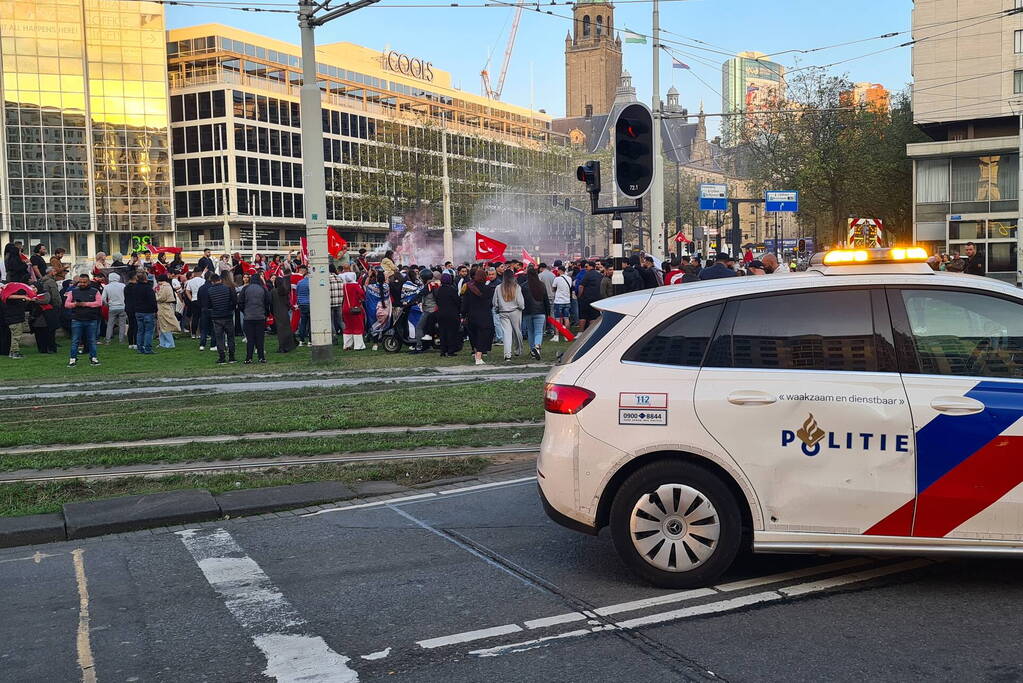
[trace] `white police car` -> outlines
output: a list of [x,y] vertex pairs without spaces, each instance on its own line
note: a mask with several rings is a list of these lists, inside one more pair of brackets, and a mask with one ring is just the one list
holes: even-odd
[[566,526],[593,534],[608,525],[617,550],[632,570],[656,585],[678,587],[708,583],[727,569],[743,546],[762,552],[828,552],[934,554],[1023,554],[1023,292],[993,279],[931,272],[920,249],[829,252],[805,273],[711,281],[641,291],[600,301],[600,322],[582,335],[548,376],[545,396],[546,428],[537,467],[541,495],[549,515]]

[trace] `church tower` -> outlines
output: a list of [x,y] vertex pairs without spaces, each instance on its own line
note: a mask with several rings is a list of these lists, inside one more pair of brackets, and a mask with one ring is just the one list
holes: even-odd
[[583,117],[608,113],[611,109],[622,73],[622,46],[614,31],[614,5],[603,0],[581,0],[573,6],[573,29],[566,38],[565,58],[566,64],[566,117]]

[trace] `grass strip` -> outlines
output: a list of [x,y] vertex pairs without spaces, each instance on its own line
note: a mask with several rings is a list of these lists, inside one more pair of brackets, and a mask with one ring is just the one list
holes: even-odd
[[[67,368],[68,339],[58,339],[59,351],[57,355],[38,354],[31,345],[23,345],[24,359],[16,360],[0,357],[0,373],[6,386],[42,384],[57,381],[87,381],[91,378],[105,379],[144,380],[154,377],[193,377],[205,374],[240,375],[291,370],[366,370],[420,367],[425,365],[435,367],[466,365],[473,361],[467,345],[458,356],[442,358],[434,352],[423,355],[377,351],[342,351],[339,346],[334,347],[334,360],[321,364],[311,362],[309,347],[298,348],[286,354],[274,353],[276,339],[268,338],[267,364],[215,366],[216,354],[209,351],[198,351],[198,341],[178,336],[175,349],[155,349],[155,355],[141,355],[121,344],[101,345],[98,350],[101,364],[98,368],[80,364],[73,368]],[[544,342],[543,351],[544,360],[551,361],[568,347],[567,343]],[[515,365],[536,362],[526,353],[505,365]],[[236,341],[239,359],[244,357],[244,345],[239,337]],[[489,358],[499,358],[500,350],[495,348]]]
[[166,408],[180,402],[181,411],[148,414],[145,407],[137,411],[126,406],[121,416],[100,418],[79,417],[55,423],[0,424],[0,448],[12,446],[102,442],[138,439],[140,447],[163,438],[185,435],[196,436],[206,435],[386,426],[412,426],[446,424],[469,424],[541,420],[543,415],[542,378],[526,380],[499,380],[482,383],[467,382],[461,385],[436,387],[417,385],[365,396],[354,394],[321,398],[313,391],[308,402],[294,402],[279,407],[262,405],[261,399],[271,397],[272,393],[255,391],[230,397],[199,394],[187,397],[167,397]]
[[237,489],[256,488],[321,481],[340,481],[349,485],[363,481],[393,481],[406,486],[454,476],[470,476],[480,473],[491,461],[485,458],[470,456],[463,458],[452,458],[344,465],[318,465],[272,468],[257,471],[210,474],[185,474],[154,478],[129,477],[91,481],[78,479],[56,482],[0,485],[0,516],[14,516],[58,512],[63,504],[121,496],[194,488],[204,488],[215,494]]
[[512,428],[470,428],[433,432],[417,432],[355,435],[350,437],[323,437],[268,440],[241,440],[212,446],[200,443],[171,446],[145,446],[130,448],[101,448],[78,451],[45,450],[29,454],[6,455],[0,458],[0,471],[51,469],[74,467],[106,467],[148,464],[169,464],[193,462],[228,461],[242,459],[296,457],[330,454],[360,453],[442,447],[472,447],[513,444],[517,445],[540,444],[544,427],[531,426]]

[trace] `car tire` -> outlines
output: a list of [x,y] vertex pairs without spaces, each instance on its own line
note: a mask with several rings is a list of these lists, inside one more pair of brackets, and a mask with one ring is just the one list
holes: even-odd
[[618,489],[613,500],[609,519],[612,539],[618,553],[626,565],[641,578],[659,587],[680,588],[709,585],[732,565],[740,548],[743,535],[738,501],[726,483],[710,470],[697,464],[679,461],[661,461],[646,465],[629,476]]

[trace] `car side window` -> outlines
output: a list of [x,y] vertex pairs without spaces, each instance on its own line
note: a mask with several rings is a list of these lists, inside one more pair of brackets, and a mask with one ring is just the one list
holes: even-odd
[[723,309],[723,304],[716,304],[685,312],[666,321],[647,334],[626,353],[622,360],[674,366],[700,367],[702,361]]
[[901,290],[917,359],[917,367],[907,371],[925,374],[1011,378],[1023,378],[1023,305],[1009,300],[978,293],[941,290],[907,290]]
[[870,294],[868,289],[849,290],[823,290],[788,293],[740,300],[731,337],[732,367],[796,370],[863,371],[872,372],[879,370]]

